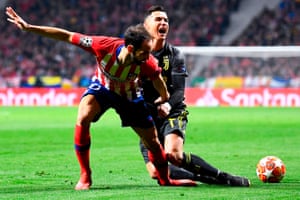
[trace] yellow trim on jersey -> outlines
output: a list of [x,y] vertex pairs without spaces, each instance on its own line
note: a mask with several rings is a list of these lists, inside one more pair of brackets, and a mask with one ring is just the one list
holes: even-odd
[[111,58],[113,56],[111,54],[107,54],[104,56],[105,57],[101,59],[101,65],[104,69]]
[[110,69],[109,72],[110,75],[114,76],[116,73],[119,67],[119,64],[117,62],[116,60]]
[[127,78],[129,71],[131,67],[130,65],[128,66],[127,66],[123,69],[121,74],[120,77],[121,80],[125,80]]

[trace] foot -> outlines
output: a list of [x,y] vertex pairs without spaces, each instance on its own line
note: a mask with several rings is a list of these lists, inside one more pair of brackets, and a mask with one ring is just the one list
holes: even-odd
[[91,183],[87,182],[89,183],[84,183],[80,181],[79,180],[75,187],[75,190],[89,190],[91,185]]
[[232,175],[229,174],[224,172],[221,172],[218,177],[218,180],[223,183],[230,186],[239,187],[250,187],[251,184],[249,179],[248,179],[244,177]]
[[176,179],[170,179],[170,186],[197,186],[197,183],[195,181],[187,179],[180,179],[174,180]]
[[195,181],[188,179],[169,179],[169,181],[165,182],[163,183],[165,184],[161,184],[160,180],[159,182],[158,180],[159,185],[164,186],[197,186],[197,183]]
[[78,182],[75,187],[75,190],[89,190],[92,184],[91,174],[89,173],[82,173],[80,176],[80,180]]

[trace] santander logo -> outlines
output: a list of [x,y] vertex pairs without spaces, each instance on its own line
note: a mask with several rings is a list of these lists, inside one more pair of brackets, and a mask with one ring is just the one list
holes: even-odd
[[248,107],[260,106],[267,107],[300,107],[300,88],[259,88],[237,89],[233,89],[229,88],[223,89],[210,89],[190,88],[186,88],[186,103],[191,106],[226,106],[239,107],[237,106]]
[[0,105],[3,106],[73,106],[79,103],[82,92],[81,90],[57,89],[34,89],[30,88],[30,89],[15,88],[13,89],[5,89],[7,90],[0,89]]
[[231,106],[251,106],[249,107],[257,106],[270,107],[268,106],[275,107],[273,106],[288,107],[295,106],[299,107],[300,105],[300,94],[298,89],[298,93],[292,91],[281,89],[278,90],[274,89],[263,89],[251,91],[245,91],[245,92],[237,90],[231,89],[224,89],[221,94],[221,98],[223,102]]

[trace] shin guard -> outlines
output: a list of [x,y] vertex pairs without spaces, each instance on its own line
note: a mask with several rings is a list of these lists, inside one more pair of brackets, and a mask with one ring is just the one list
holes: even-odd
[[81,174],[86,173],[86,174],[90,174],[90,165],[89,161],[90,155],[90,135],[89,130],[88,128],[84,128],[80,126],[76,125],[75,130],[74,139],[76,156],[80,165]]
[[158,181],[159,185],[164,186],[195,186],[197,185],[195,181],[188,179],[180,179],[176,180],[169,178],[169,170],[167,156],[164,151],[162,147],[160,145],[160,151],[158,152],[153,153],[149,151],[148,152],[148,156],[150,161],[154,164],[155,168],[156,168]]
[[153,153],[150,151],[148,151],[148,155],[149,159],[154,165],[157,171],[157,173],[158,183],[161,185],[168,185],[170,184],[168,172],[168,164],[167,157],[162,147],[160,145],[160,151]]

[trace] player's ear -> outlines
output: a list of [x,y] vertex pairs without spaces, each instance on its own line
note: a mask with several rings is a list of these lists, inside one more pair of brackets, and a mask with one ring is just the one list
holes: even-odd
[[133,45],[129,44],[127,47],[127,49],[129,53],[133,53],[134,49]]

